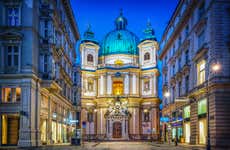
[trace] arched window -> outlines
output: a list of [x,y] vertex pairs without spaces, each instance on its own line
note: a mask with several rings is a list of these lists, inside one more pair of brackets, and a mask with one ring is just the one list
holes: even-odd
[[93,55],[89,54],[87,56],[87,61],[89,62],[93,62]]
[[147,51],[144,55],[144,60],[149,60],[150,58],[150,53],[148,52]]

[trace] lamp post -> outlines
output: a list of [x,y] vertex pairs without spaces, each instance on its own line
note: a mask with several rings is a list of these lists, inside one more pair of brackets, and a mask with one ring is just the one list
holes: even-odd
[[207,102],[207,129],[208,127],[207,132],[207,139],[206,150],[211,150],[210,137],[210,119],[209,104],[209,80],[210,76],[209,69],[211,64],[211,69],[211,70],[215,72],[217,72],[221,69],[221,65],[217,62],[215,58],[213,58],[216,62],[213,64],[210,63],[212,62],[212,58],[208,64],[207,62],[208,69],[207,74],[208,72],[208,77],[206,86]]
[[[168,142],[170,142],[169,136],[170,135],[169,132],[171,132],[171,130],[169,130],[169,125],[171,129],[171,126],[170,125],[169,122],[166,125],[167,125],[167,131],[168,131]],[[170,97],[170,92],[167,91],[167,92],[164,93],[165,98],[168,99]],[[168,115],[168,119],[170,117],[170,115]],[[165,133],[165,136],[166,136],[166,133]],[[166,140],[166,137],[165,137],[165,140]],[[166,132],[166,131],[165,131]]]

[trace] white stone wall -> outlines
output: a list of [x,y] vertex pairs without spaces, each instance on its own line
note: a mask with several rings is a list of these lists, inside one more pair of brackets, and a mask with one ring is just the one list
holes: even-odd
[[[81,68],[87,70],[95,70],[97,69],[98,61],[98,52],[99,46],[93,43],[82,43],[80,47],[81,55]],[[87,61],[87,57],[90,53],[93,57],[93,62],[89,62]]]

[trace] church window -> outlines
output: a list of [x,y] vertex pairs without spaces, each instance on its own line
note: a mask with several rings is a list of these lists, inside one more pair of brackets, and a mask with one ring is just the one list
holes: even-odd
[[150,53],[148,52],[147,51],[144,55],[144,60],[150,60]]
[[87,61],[89,62],[93,62],[93,55],[92,54],[88,54],[87,57]]

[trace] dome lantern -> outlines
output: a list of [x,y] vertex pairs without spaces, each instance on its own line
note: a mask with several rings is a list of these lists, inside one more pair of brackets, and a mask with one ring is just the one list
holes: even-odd
[[124,16],[123,18],[123,13],[121,8],[119,17],[117,17],[115,21],[116,29],[119,30],[126,29],[127,24],[127,20]]
[[87,29],[84,33],[84,38],[87,39],[93,39],[94,37],[94,32],[92,32],[90,23],[87,27]]
[[89,23],[86,30],[87,31],[85,31],[82,39],[81,42],[87,42],[85,41],[90,42],[88,41],[92,42],[96,44],[98,44],[98,42],[95,38],[94,33],[91,29],[91,25]]
[[144,31],[144,39],[142,40],[149,39],[156,40],[154,29],[152,27],[150,20],[147,21],[147,26],[145,30]]

